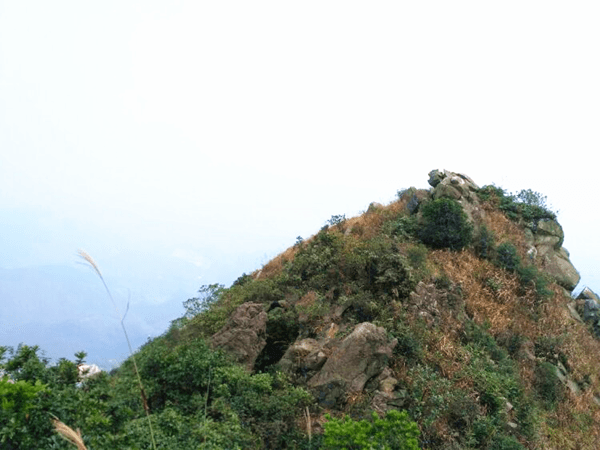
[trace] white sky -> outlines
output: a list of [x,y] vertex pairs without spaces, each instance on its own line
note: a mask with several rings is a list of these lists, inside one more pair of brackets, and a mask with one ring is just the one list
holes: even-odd
[[426,189],[429,170],[443,168],[467,174],[480,185],[495,183],[513,191],[528,187],[547,195],[566,231],[565,245],[585,284],[600,292],[600,278],[595,274],[598,251],[595,167],[600,141],[600,5],[596,2],[514,1],[492,2],[470,1],[387,2],[323,1],[4,1],[0,0],[0,244],[0,268],[74,263],[76,249],[83,246],[100,264],[104,271],[135,289],[152,277],[156,283],[179,276],[191,295],[202,283],[230,283],[243,271],[252,271],[303,236],[314,234],[332,214],[357,215],[372,201],[390,202],[398,189],[413,186]]

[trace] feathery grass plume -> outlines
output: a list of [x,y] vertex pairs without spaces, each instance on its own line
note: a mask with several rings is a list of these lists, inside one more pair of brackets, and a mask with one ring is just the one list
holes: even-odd
[[[147,417],[151,440],[153,445],[154,450],[156,450],[156,446],[150,416],[150,412],[145,393],[134,354],[132,348],[124,323],[129,307],[129,298],[128,301],[126,310],[120,321],[128,346],[133,362],[140,390],[143,406]],[[110,299],[118,314],[120,315],[119,308],[118,308],[97,264],[89,254],[80,248],[77,254],[91,266],[101,280]]]
[[310,412],[308,406],[306,406],[305,411],[306,424],[308,437],[309,439],[309,447],[310,449],[312,438],[312,428]]
[[76,431],[71,428],[56,418],[54,418],[53,423],[55,430],[65,439],[70,443],[76,446],[78,450],[87,450],[82,438],[80,429]]

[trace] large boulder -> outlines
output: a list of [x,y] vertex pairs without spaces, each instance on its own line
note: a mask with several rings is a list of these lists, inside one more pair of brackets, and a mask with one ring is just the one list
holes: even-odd
[[428,190],[421,189],[417,189],[414,187],[410,188],[401,193],[400,200],[406,203],[406,210],[411,214],[416,213],[420,205],[424,202],[430,199],[430,194]]
[[442,198],[446,197],[458,200],[462,198],[470,200],[475,199],[475,194],[479,189],[476,183],[466,175],[452,172],[445,170],[442,171],[434,170],[429,173],[429,184],[434,188],[432,195],[434,199]]
[[591,325],[593,331],[596,336],[600,338],[600,297],[589,288],[585,287],[575,300],[575,306],[580,317],[584,317],[581,320]]
[[[547,251],[541,258],[541,265],[543,270],[554,278],[557,284],[572,292],[580,281],[580,275],[570,261],[568,251],[562,246],[558,251]],[[539,249],[538,251],[538,258],[539,256]]]
[[556,283],[571,292],[575,289],[580,280],[580,275],[570,261],[568,251],[562,245],[564,238],[564,232],[561,226],[556,220],[545,219],[529,225],[525,232],[525,239],[530,248],[528,252],[529,256],[533,259],[539,259],[543,270],[555,279]]
[[564,240],[564,232],[560,224],[555,220],[546,219],[538,221],[535,228],[534,239],[534,245],[537,247],[540,254],[544,253],[543,249],[552,250],[550,249],[558,250],[560,249]]
[[252,370],[257,357],[266,345],[266,327],[268,316],[262,304],[247,302],[238,307],[230,317],[226,325],[218,332],[212,336],[211,343],[214,348],[220,348],[233,355],[238,362],[244,365],[250,370]]
[[289,347],[279,363],[282,370],[306,380],[315,375],[318,370],[320,370],[327,359],[327,351],[326,346],[316,340],[311,338],[307,338],[295,342]]
[[368,322],[357,324],[354,329],[332,352],[316,375],[309,380],[308,385],[315,393],[318,400],[323,406],[330,407],[344,400],[344,396],[362,392],[365,385],[370,379],[381,374],[387,365],[397,341],[388,339],[385,329]]

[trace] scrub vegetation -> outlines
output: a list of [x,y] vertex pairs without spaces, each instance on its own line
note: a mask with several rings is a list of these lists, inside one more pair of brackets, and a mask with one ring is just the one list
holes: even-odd
[[[183,302],[187,313],[160,336],[147,342],[116,370],[81,380],[76,365],[84,361],[85,353],[50,366],[37,346],[20,345],[17,349],[1,348],[0,367],[5,375],[0,382],[0,449],[68,449],[80,444],[63,436],[70,431],[89,449],[151,449],[178,449],[476,449],[499,450],[538,449],[595,449],[600,441],[600,381],[597,369],[600,344],[585,325],[572,320],[565,306],[564,291],[527,256],[523,225],[556,218],[541,195],[529,190],[513,196],[492,185],[478,191],[484,213],[476,229],[458,201],[446,198],[421,202],[418,209],[408,212],[406,195],[386,206],[373,206],[359,217],[334,216],[313,237],[297,239],[295,244],[253,274],[244,274],[228,288],[218,284],[200,287],[199,296]],[[278,363],[288,346],[300,338],[343,339],[362,321],[384,327],[390,339],[398,340],[388,364],[395,383],[386,412],[372,407],[378,384],[373,379],[360,395],[350,396],[334,406],[323,406],[294,374],[285,373]],[[262,303],[268,313],[269,354],[258,358],[252,371],[234,362],[231,356],[210,346],[210,336],[221,330],[237,307],[247,302]],[[429,320],[409,305],[419,282],[431,287],[445,299]],[[562,367],[579,390],[568,389],[557,368]],[[330,326],[333,311],[343,311],[334,327]],[[272,304],[283,306],[270,311]]]

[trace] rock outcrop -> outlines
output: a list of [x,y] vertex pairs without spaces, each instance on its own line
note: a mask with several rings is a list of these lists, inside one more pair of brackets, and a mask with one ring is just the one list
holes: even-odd
[[445,170],[442,171],[434,170],[429,173],[429,183],[433,188],[430,194],[431,198],[435,200],[442,198],[448,198],[456,200],[462,205],[463,209],[473,226],[475,231],[478,232],[482,219],[485,215],[485,211],[481,208],[479,199],[477,193],[479,186],[470,178],[466,175]]
[[279,363],[281,368],[286,372],[294,374],[302,378],[306,381],[314,376],[320,370],[327,359],[327,354],[331,352],[326,348],[327,346],[312,338],[308,338],[297,341],[290,346]]
[[558,284],[570,292],[572,292],[580,281],[580,275],[570,261],[570,257],[569,253],[562,245],[564,238],[564,233],[562,228],[556,220],[545,219],[527,225],[526,234],[525,233],[527,243],[530,247],[528,254],[533,259],[540,259],[543,270],[555,279]]
[[[572,292],[580,281],[580,275],[570,261],[569,252],[562,246],[564,239],[564,233],[562,228],[556,220],[545,219],[526,224],[526,240],[530,248],[528,253],[531,258],[539,260],[544,271],[554,278],[557,284]],[[440,198],[451,198],[459,201],[476,231],[478,231],[481,220],[485,215],[485,211],[480,206],[480,201],[477,194],[479,187],[473,180],[466,175],[448,171],[433,170],[429,174],[429,183],[432,187],[431,196],[434,200]]]
[[243,304],[236,309],[229,319],[227,324],[218,332],[212,336],[211,340],[213,348],[221,348],[234,356],[238,362],[244,365],[250,370],[252,370],[257,357],[266,345],[266,328],[268,316],[261,303],[249,303]]
[[305,339],[292,344],[284,356],[280,364],[283,369],[289,372],[304,374],[308,380],[307,385],[314,393],[320,404],[330,407],[345,402],[346,396],[361,393],[368,381],[379,376],[387,366],[388,360],[392,355],[392,351],[396,344],[396,340],[389,341],[384,328],[378,327],[368,322],[364,322],[355,326],[351,334],[341,341],[327,339],[321,343],[313,339]]
[[447,197],[457,200],[465,199],[470,200],[475,200],[477,191],[479,190],[479,186],[470,178],[466,175],[452,172],[445,170],[442,171],[434,170],[429,173],[429,183],[433,188],[432,197],[435,199]]
[[590,324],[596,336],[600,338],[600,298],[592,290],[587,287],[586,286],[576,299],[580,305],[583,304],[579,309],[580,314],[583,318],[583,321]]

